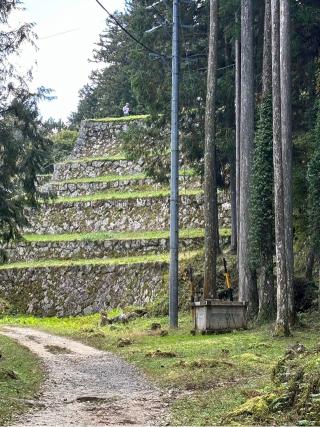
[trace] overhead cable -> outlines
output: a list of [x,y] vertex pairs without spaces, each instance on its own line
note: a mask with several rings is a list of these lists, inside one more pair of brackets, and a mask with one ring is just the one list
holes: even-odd
[[95,0],[98,4],[108,15],[116,24],[119,28],[123,31],[134,41],[152,54],[165,59],[169,58],[165,55],[154,50],[146,45],[134,35],[124,27],[121,23],[116,17],[116,16],[109,12],[105,7],[99,0]]

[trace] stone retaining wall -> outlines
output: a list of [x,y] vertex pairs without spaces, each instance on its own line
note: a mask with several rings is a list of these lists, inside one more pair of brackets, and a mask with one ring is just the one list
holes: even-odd
[[[169,197],[158,197],[156,198],[144,198],[117,200],[110,200],[79,202],[69,202],[43,205],[38,213],[34,210],[29,211],[29,217],[30,227],[24,231],[40,234],[43,233],[48,234],[59,233],[82,232],[113,231],[144,231],[164,230],[169,229]],[[181,228],[202,228],[203,224],[203,217],[202,210],[203,198],[201,194],[194,196],[180,196],[180,224]]]
[[43,186],[43,191],[48,191],[58,196],[69,196],[73,197],[84,195],[94,194],[100,192],[112,189],[117,190],[127,190],[136,187],[151,185],[154,182],[150,179],[124,179],[126,180],[121,180],[105,182],[94,182],[72,183],[63,183],[61,184],[53,182]]
[[[79,133],[79,137],[72,153],[70,157],[74,158],[89,157],[94,157],[106,155],[111,155],[119,153],[121,150],[119,138],[119,134],[127,129],[129,123],[119,122],[105,122],[83,121]],[[130,124],[135,123],[144,123],[140,120],[130,121]]]
[[[78,232],[119,231],[146,231],[165,230],[169,229],[169,210],[170,206],[169,197],[156,197],[152,198],[144,198],[117,200],[110,200],[79,202],[69,202],[43,205],[39,211],[30,210],[28,215],[30,226],[24,232],[51,234]],[[200,194],[191,196],[180,196],[180,228],[202,228],[204,224],[203,215],[203,196]],[[226,202],[219,205],[219,228],[230,228],[230,203]]]
[[[144,187],[152,185],[152,189],[160,189],[162,185],[153,181],[151,178],[142,178],[140,179],[120,179],[115,181],[103,182],[89,182],[71,183],[65,182],[67,183],[52,182],[44,185],[41,190],[45,192],[49,192],[58,196],[69,196],[74,197],[84,195],[94,194],[98,192],[106,191],[111,189],[116,190],[131,190],[135,189],[140,190]],[[201,188],[201,185],[199,179],[192,177],[185,177],[181,176],[180,180],[182,192],[183,192],[184,185],[186,189]]]
[[105,160],[74,161],[72,161],[55,164],[52,179],[54,181],[62,181],[80,178],[89,178],[112,174],[113,175],[130,175],[142,172],[142,162],[134,162],[126,160],[110,160]]
[[37,175],[37,186],[40,187],[45,185],[48,184],[52,177],[51,173],[46,175]]
[[142,305],[153,300],[163,285],[163,274],[168,268],[166,263],[143,263],[117,266],[99,265],[90,265],[65,267],[33,268],[0,270],[0,297],[12,304],[18,313],[29,313],[42,316],[65,316],[95,313],[108,307],[115,307],[125,305]]
[[[101,258],[122,257],[149,254],[159,254],[170,251],[169,239],[161,238],[159,239],[106,240],[86,241],[34,242],[20,242],[15,244],[11,244],[5,248],[8,263],[34,260],[63,259],[84,259]],[[180,248],[182,251],[187,250],[191,250],[202,247],[204,240],[202,236],[195,238],[186,238],[180,239]]]

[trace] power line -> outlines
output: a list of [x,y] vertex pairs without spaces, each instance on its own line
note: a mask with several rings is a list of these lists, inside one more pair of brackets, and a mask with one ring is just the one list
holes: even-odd
[[47,36],[41,37],[39,37],[39,40],[43,40],[52,38],[63,35],[73,32],[78,31],[82,28],[80,27],[72,29],[57,33]]
[[167,56],[152,49],[146,45],[134,35],[126,29],[114,15],[109,12],[99,0],[95,0],[98,4],[108,15],[116,24],[119,28],[123,31],[134,41],[152,54],[165,59],[169,59],[168,58]]

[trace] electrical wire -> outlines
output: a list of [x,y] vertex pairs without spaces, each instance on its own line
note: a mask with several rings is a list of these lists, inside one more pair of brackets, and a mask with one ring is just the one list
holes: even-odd
[[125,28],[115,16],[107,10],[103,4],[98,0],[95,0],[98,5],[102,8],[121,30],[124,32],[134,41],[150,53],[164,59],[169,59],[167,56],[161,53],[154,50],[145,44],[129,31]]
[[76,28],[57,33],[42,37],[39,37],[39,40],[44,40],[53,38],[59,36],[74,32],[78,31],[82,28],[81,27],[77,27],[79,28]]

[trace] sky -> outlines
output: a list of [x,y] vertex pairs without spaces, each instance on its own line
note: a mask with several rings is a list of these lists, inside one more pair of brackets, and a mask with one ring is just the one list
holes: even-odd
[[[21,52],[19,61],[21,69],[33,67],[33,79],[32,88],[43,86],[55,90],[53,94],[58,99],[40,103],[40,110],[44,119],[51,117],[66,121],[71,112],[76,110],[78,102],[78,92],[87,81],[91,70],[99,66],[95,63],[91,63],[87,60],[92,58],[92,52],[99,39],[99,35],[105,27],[106,14],[94,0],[23,0],[25,10],[19,12],[13,17],[14,25],[25,22],[31,22],[35,24],[34,31],[39,36],[36,42],[37,50],[29,46],[25,47]],[[111,12],[123,9],[124,0],[101,0],[104,6]]]

